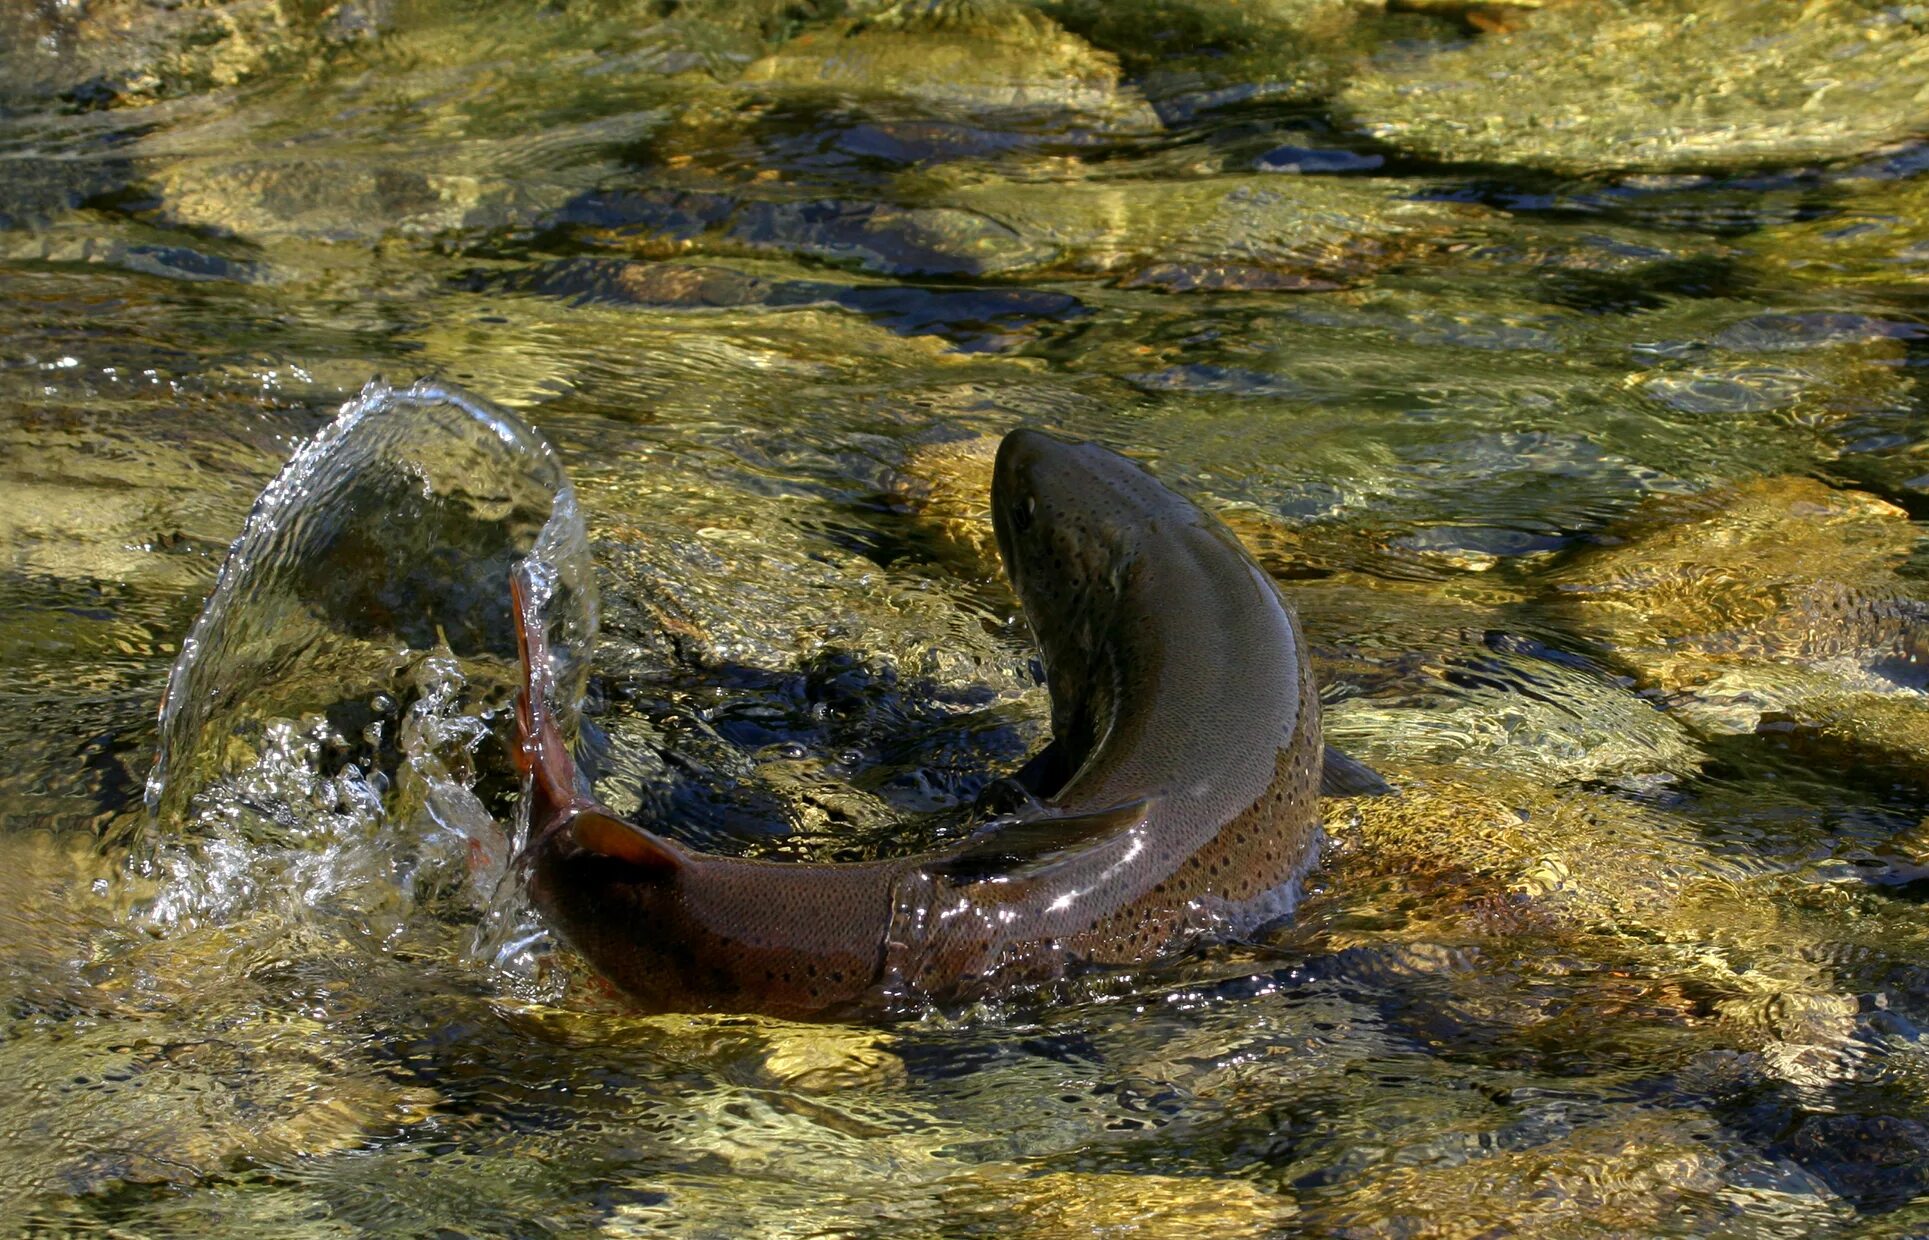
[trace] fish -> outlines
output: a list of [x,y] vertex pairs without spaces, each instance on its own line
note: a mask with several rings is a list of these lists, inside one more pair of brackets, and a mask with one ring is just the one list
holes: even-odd
[[1140,965],[1206,939],[1237,938],[1291,914],[1322,846],[1319,797],[1386,792],[1375,772],[1323,744],[1320,700],[1294,608],[1226,526],[1130,459],[1105,447],[1019,427],[1002,438],[993,468],[993,530],[1006,573],[1038,643],[1051,703],[1052,740],[984,799],[999,811],[959,842],[914,855],[867,862],[814,864],[733,857],[696,850],[663,831],[621,818],[588,791],[551,708],[551,656],[529,582],[512,578],[524,683],[516,705],[519,759],[530,795],[530,833],[519,859],[533,904],[559,936],[643,1010],[761,1013],[804,1020],[885,1017],[988,998],[1091,971]]

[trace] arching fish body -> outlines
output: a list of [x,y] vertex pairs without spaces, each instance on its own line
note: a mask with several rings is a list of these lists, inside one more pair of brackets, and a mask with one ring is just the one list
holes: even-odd
[[1008,787],[1016,808],[949,850],[866,864],[775,863],[705,854],[618,818],[587,795],[547,707],[548,655],[535,619],[521,603],[527,685],[520,708],[523,759],[533,773],[532,837],[525,854],[534,899],[557,930],[609,978],[650,1009],[758,1011],[795,1017],[882,1013],[1056,978],[1077,967],[1137,964],[1200,937],[1236,935],[1292,910],[1304,874],[1317,858],[1323,769],[1329,792],[1376,791],[1377,777],[1322,746],[1319,702],[1293,610],[1226,527],[1113,451],[1020,429],[1002,441],[993,475],[993,517],[1004,564],[1042,649],[1053,706],[1054,742]]

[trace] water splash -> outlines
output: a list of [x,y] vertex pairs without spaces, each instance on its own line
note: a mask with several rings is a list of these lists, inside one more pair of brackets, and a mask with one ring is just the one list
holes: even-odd
[[227,920],[268,904],[288,918],[341,917],[386,943],[405,933],[410,912],[451,898],[454,916],[519,926],[507,880],[516,831],[501,824],[512,790],[500,749],[517,664],[508,585],[511,568],[530,556],[559,652],[556,674],[565,708],[577,699],[597,624],[597,603],[582,519],[561,463],[540,433],[507,412],[447,385],[424,381],[400,391],[374,381],[291,460],[262,492],[171,672],[160,716],[160,748],[147,789],[147,838],[132,842],[135,864],[162,880],[144,915],[151,925]]

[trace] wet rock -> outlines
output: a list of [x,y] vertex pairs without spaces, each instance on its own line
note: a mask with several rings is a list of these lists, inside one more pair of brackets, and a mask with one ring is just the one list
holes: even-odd
[[1063,29],[1035,8],[1006,0],[899,0],[862,16],[806,31],[745,69],[743,83],[793,96],[816,94],[888,108],[892,102],[930,112],[997,121],[1003,127],[1046,124],[1056,128],[1080,126],[1129,131],[1157,130],[1158,117],[1122,79],[1116,60]]
[[1463,48],[1383,63],[1379,72],[1358,76],[1340,92],[1339,103],[1364,133],[1417,155],[1444,161],[1532,166],[1572,173],[1611,171],[1700,171],[1850,157],[1917,131],[1922,113],[1921,85],[1929,57],[1919,18],[1902,9],[1841,0],[1816,0],[1793,15],[1742,0],[1673,0],[1630,10],[1595,2],[1553,6],[1533,15],[1519,31],[1477,39]]

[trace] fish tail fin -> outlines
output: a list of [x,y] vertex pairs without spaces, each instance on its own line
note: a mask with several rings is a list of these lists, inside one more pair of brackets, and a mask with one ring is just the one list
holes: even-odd
[[524,684],[515,705],[518,734],[515,757],[519,771],[532,778],[533,796],[531,822],[536,835],[557,817],[593,804],[580,790],[577,768],[552,712],[550,700],[552,685],[549,642],[526,584],[525,570],[519,566],[511,575],[511,591]]
[[583,790],[579,773],[551,709],[550,649],[538,609],[532,602],[522,568],[511,574],[511,589],[524,682],[515,707],[519,738],[515,753],[518,769],[532,780],[531,842],[542,840],[567,825],[576,844],[587,851],[646,869],[675,870],[685,864],[685,856],[672,842],[617,817]]

